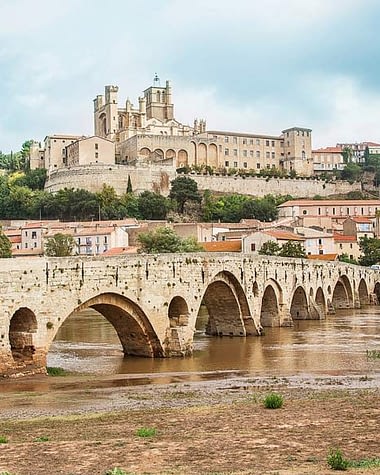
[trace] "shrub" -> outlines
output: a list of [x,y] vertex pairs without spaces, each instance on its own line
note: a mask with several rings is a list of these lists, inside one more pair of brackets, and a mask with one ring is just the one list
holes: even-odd
[[349,465],[349,461],[344,458],[342,452],[338,449],[330,449],[330,451],[327,458],[327,462],[330,468],[334,470],[338,470],[343,471],[347,470],[347,469]]
[[67,373],[63,368],[57,367],[46,367],[48,375],[53,376],[66,376],[67,374]]
[[103,475],[129,475],[125,471],[119,468],[115,467],[115,468],[109,470]]
[[144,428],[139,428],[136,432],[136,434],[137,436],[146,438],[155,436],[157,431],[156,430],[155,428],[150,428],[142,427]]
[[283,404],[283,396],[277,393],[274,393],[274,392],[267,395],[264,400],[264,404],[265,408],[270,409],[274,409],[281,408]]
[[42,436],[35,438],[34,441],[37,442],[45,442],[49,441],[49,437],[47,436]]
[[8,443],[8,438],[5,436],[0,436],[0,443],[4,444]]

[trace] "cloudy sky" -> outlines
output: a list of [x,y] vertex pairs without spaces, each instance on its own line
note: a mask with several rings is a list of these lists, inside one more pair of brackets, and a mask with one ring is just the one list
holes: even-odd
[[115,84],[120,86],[119,102],[124,103],[127,96],[135,103],[142,90],[152,84],[155,71],[160,76],[162,85],[168,79],[172,80],[176,119],[191,124],[195,117],[207,119],[207,128],[279,135],[282,129],[297,125],[312,128],[314,147],[332,145],[337,142],[371,140],[380,142],[380,36],[379,32],[380,0],[118,0],[0,0],[0,151],[19,150],[23,140],[33,138],[41,141],[46,135],[56,133],[92,134],[92,99],[103,90],[105,84]]

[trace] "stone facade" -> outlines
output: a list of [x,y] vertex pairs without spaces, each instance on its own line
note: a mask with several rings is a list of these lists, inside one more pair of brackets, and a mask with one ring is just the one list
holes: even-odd
[[125,354],[149,357],[180,356],[191,354],[196,323],[201,304],[207,308],[208,317],[207,334],[243,337],[260,334],[263,326],[288,326],[298,319],[321,319],[336,308],[350,308],[368,303],[372,295],[380,296],[380,273],[370,269],[338,263],[235,254],[202,254],[197,254],[114,257],[35,258],[25,261],[3,258],[0,273],[0,299],[1,305],[0,328],[0,375],[18,375],[45,371],[47,353],[59,328],[74,311],[91,307],[101,313],[117,330]]

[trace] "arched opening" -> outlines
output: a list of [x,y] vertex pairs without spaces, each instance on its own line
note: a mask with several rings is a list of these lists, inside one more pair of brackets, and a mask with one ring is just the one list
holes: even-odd
[[198,165],[197,151],[197,147],[195,143],[196,142],[190,142],[189,155],[189,160],[188,165]]
[[171,328],[172,327],[184,326],[188,325],[189,317],[189,313],[188,306],[186,302],[182,297],[176,296],[171,301],[169,306],[168,313]]
[[25,307],[22,307],[15,312],[10,320],[9,333],[9,339],[12,355],[15,362],[32,362],[35,351],[33,336],[37,331],[37,320],[35,314],[29,309]]
[[364,279],[361,279],[358,288],[358,292],[359,300],[361,305],[368,305],[369,303],[369,295],[367,285]]
[[169,160],[173,160],[173,163],[175,163],[176,158],[176,154],[174,150],[172,149],[167,149],[165,153],[165,158]]
[[336,284],[333,292],[332,303],[335,309],[350,308],[352,307],[352,291],[350,283],[347,276],[340,276]]
[[105,137],[107,134],[107,125],[106,114],[104,113],[99,116],[100,130],[100,132],[101,136]]
[[179,150],[177,158],[177,167],[183,167],[188,165],[188,154],[186,150]]
[[198,151],[197,164],[200,165],[206,165],[207,163],[207,148],[205,144],[204,143],[200,143],[198,146]]
[[238,281],[230,272],[222,272],[215,277],[213,282],[208,286],[202,300],[200,312],[201,310],[205,315],[207,310],[208,319],[205,329],[205,333],[209,335],[228,336],[243,336],[255,334],[257,333],[253,320],[250,314],[248,303],[245,294]]
[[374,289],[374,293],[376,296],[377,300],[377,304],[380,305],[380,284],[378,281],[375,285]]
[[305,291],[303,287],[299,286],[294,293],[291,303],[290,312],[291,316],[293,320],[305,319],[309,319],[310,315],[309,308]]
[[258,297],[259,293],[259,290],[257,282],[255,281],[253,285],[253,289],[252,289],[254,297]]
[[216,144],[210,144],[208,150],[208,165],[214,168],[217,168],[218,166],[218,157],[217,148]]
[[163,160],[164,158],[164,153],[162,149],[155,149],[153,153],[155,161],[156,160]]
[[268,285],[265,290],[263,296],[262,301],[260,318],[260,322],[263,327],[269,327],[280,326],[280,321],[278,301],[276,293],[272,285]]
[[[152,358],[164,356],[164,352],[156,333],[144,312],[137,304],[121,295],[110,293],[105,293],[91,299],[77,307],[62,323],[61,327],[57,330],[53,347],[48,359],[63,361],[63,367],[69,365],[67,369],[77,371],[99,371],[99,366],[111,364],[111,360],[116,358],[116,365],[123,364],[123,356],[135,356]],[[73,362],[73,352],[78,360]],[[93,361],[97,361],[95,368]]]
[[321,317],[326,315],[326,303],[323,291],[320,286],[317,290],[315,298],[315,303],[320,313]]
[[145,147],[144,147],[140,149],[139,154],[141,156],[145,158],[148,158],[150,156],[151,152],[149,148]]

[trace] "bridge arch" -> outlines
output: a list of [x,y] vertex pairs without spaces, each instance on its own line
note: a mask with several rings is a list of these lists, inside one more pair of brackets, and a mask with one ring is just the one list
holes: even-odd
[[380,282],[376,282],[376,284],[375,284],[373,292],[376,295],[377,301],[378,306],[380,303]]
[[206,333],[210,335],[227,336],[244,336],[257,333],[249,308],[246,296],[237,278],[231,273],[227,271],[222,271],[216,275],[208,286],[203,296],[202,303],[206,306],[209,317],[206,327]]
[[353,298],[352,289],[349,279],[346,275],[341,275],[338,279],[335,285],[332,298],[332,303],[335,308],[348,308],[352,307]]
[[187,303],[184,298],[179,296],[174,296],[169,304],[168,315],[171,328],[172,327],[184,326],[188,324],[189,318],[189,311]]
[[262,299],[260,315],[260,322],[263,327],[268,327],[281,326],[280,317],[279,304],[282,303],[282,292],[280,287],[276,281],[271,280],[266,284]]
[[38,328],[36,316],[33,311],[26,307],[20,307],[13,315],[10,321],[9,330],[9,340],[12,356],[15,362],[20,363],[29,363],[33,361],[33,356],[36,350],[34,339]]
[[315,297],[315,302],[318,308],[321,312],[323,316],[325,316],[327,312],[327,304],[324,293],[321,287],[320,286],[317,290]]
[[114,328],[120,340],[123,349],[124,355],[130,355],[146,357],[159,357],[163,356],[163,349],[154,329],[141,307],[131,300],[125,297],[115,293],[102,293],[97,296],[92,298],[81,304],[65,318],[61,320],[61,324],[75,312],[88,308],[94,309],[110,322]]
[[368,305],[369,303],[369,294],[367,285],[364,279],[362,278],[359,283],[358,290],[358,294],[359,300],[361,305]]
[[293,320],[306,319],[310,319],[310,312],[307,298],[305,290],[302,286],[298,286],[294,292],[291,302],[290,311],[291,316]]

